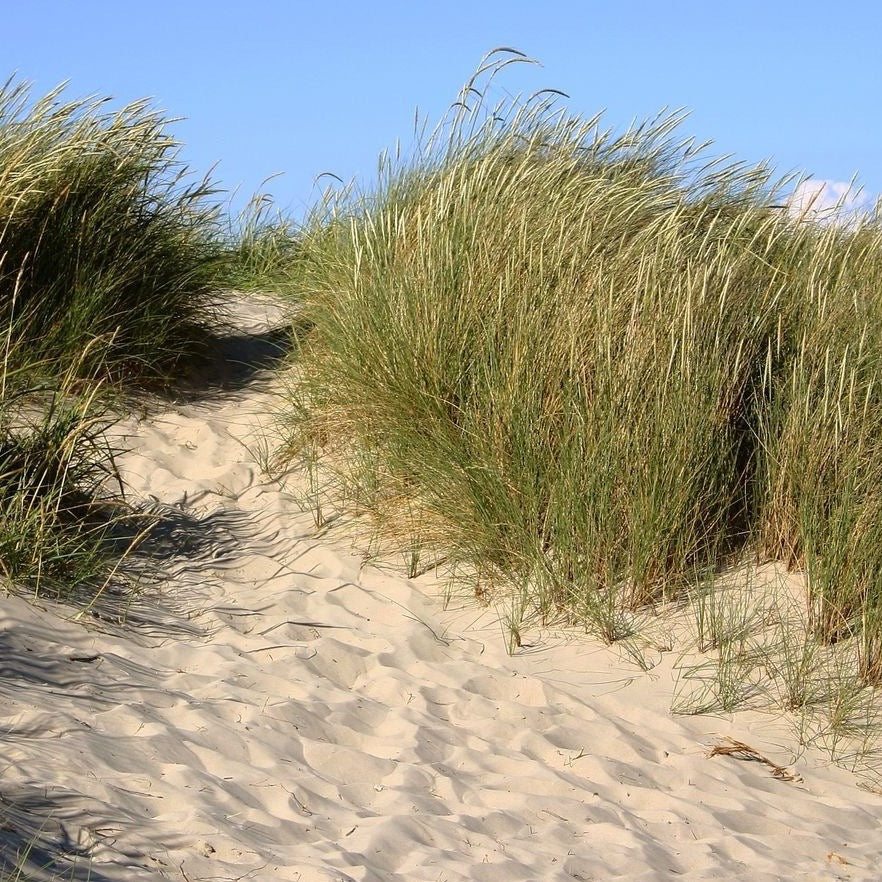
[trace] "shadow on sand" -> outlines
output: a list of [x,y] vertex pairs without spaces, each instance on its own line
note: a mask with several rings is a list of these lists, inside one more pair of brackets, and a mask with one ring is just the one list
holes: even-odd
[[273,373],[312,329],[312,324],[303,318],[295,318],[266,329],[251,332],[220,326],[205,337],[197,353],[179,365],[178,376],[167,391],[170,398],[187,403],[197,403],[203,399],[214,398],[223,393],[239,392],[247,388],[260,388],[271,381]]
[[174,389],[175,393],[188,400],[196,400],[221,392],[241,391],[266,378],[266,374],[276,369],[293,348],[297,332],[293,325],[285,325],[257,333],[235,333],[213,335],[206,340],[202,352],[187,365]]
[[251,549],[260,530],[243,510],[218,508],[205,514],[196,514],[177,507],[154,502],[130,510],[127,514],[109,519],[104,525],[100,541],[102,554],[114,572],[96,597],[95,586],[83,586],[80,597],[69,598],[88,611],[88,620],[103,630],[149,640],[183,639],[205,635],[204,627],[198,623],[198,613],[210,599],[205,578],[206,569],[222,568]]
[[[85,823],[87,819],[82,807],[82,797],[74,794],[52,793],[51,787],[33,788],[19,787],[0,790],[0,878],[28,882],[48,882],[57,880],[76,882],[117,882],[123,875],[108,876],[92,865],[90,858],[92,842],[84,842],[78,819]],[[146,879],[148,875],[134,872],[131,866],[119,865],[116,869],[135,879]],[[93,813],[89,812],[88,823],[100,823]]]

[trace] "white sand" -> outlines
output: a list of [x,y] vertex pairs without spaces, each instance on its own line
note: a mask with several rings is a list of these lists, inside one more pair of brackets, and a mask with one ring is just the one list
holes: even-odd
[[[132,607],[129,628],[103,632],[70,619],[72,611],[0,596],[0,717],[3,769],[0,784],[0,840],[7,855],[20,840],[35,839],[31,863],[77,864],[76,878],[100,880],[453,880],[630,879],[870,880],[882,877],[881,796],[858,788],[854,777],[797,745],[785,722],[754,713],[725,718],[671,716],[671,664],[665,661],[646,675],[615,653],[588,640],[543,635],[512,658],[492,613],[466,602],[445,611],[429,576],[413,581],[367,565],[347,544],[320,537],[290,492],[265,482],[248,446],[259,438],[272,392],[257,385],[126,422],[133,451],[121,461],[133,498],[154,497],[167,507],[171,577],[161,592]],[[707,753],[728,734],[803,776],[799,783],[776,780],[765,765]],[[269,310],[254,302],[244,317],[257,329]]]

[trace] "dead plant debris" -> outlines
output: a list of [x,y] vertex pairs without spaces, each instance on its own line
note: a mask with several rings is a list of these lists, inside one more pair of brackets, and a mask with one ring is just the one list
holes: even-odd
[[747,744],[727,736],[719,743],[713,746],[707,757],[722,756],[731,756],[739,760],[759,762],[768,767],[771,772],[772,776],[780,780],[797,783],[801,783],[803,779],[799,774],[783,766],[777,764]]

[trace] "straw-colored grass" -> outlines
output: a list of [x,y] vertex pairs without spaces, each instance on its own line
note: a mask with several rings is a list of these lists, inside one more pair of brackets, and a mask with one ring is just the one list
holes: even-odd
[[87,372],[100,368],[127,376],[165,376],[182,354],[190,353],[211,313],[220,252],[217,208],[209,199],[213,191],[208,180],[191,181],[188,170],[177,159],[178,144],[166,133],[166,120],[143,101],[109,112],[103,99],[66,100],[61,88],[34,102],[26,84],[10,81],[0,88],[0,328],[4,333],[6,362],[16,366],[40,364],[50,371],[77,366]]
[[[143,101],[111,112],[102,99],[65,100],[62,88],[34,101],[27,85],[10,80],[0,88],[0,497],[0,576],[5,589],[58,595],[88,603],[105,587],[127,545],[112,528],[131,516],[121,502],[113,455],[103,432],[114,419],[102,395],[108,380],[166,382],[179,362],[200,347],[217,301],[216,289],[223,280],[225,245],[207,179],[194,182],[177,158],[178,144],[165,132],[166,121]],[[131,523],[121,533],[139,533]]]
[[485,596],[505,595],[511,647],[517,648],[524,620],[564,618],[611,640],[627,636],[630,612],[704,593],[732,565],[755,556],[780,561],[806,575],[811,638],[826,644],[847,639],[857,647],[861,682],[874,685],[882,679],[882,400],[880,396],[882,229],[877,218],[827,225],[785,211],[787,181],[774,181],[769,170],[710,160],[690,141],[677,139],[680,116],[665,116],[618,136],[563,112],[548,94],[489,108],[481,98],[511,57],[490,55],[445,121],[408,162],[386,165],[373,193],[348,193],[319,207],[302,232],[293,269],[305,321],[313,327],[299,349],[298,383],[291,395],[289,459],[326,463],[345,501],[373,512],[382,535],[396,542],[408,560],[440,554],[469,573]]

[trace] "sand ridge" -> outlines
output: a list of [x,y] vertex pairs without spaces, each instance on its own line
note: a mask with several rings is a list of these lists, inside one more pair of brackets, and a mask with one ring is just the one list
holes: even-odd
[[[73,619],[71,609],[0,596],[0,717],[3,770],[0,789],[3,852],[32,840],[32,863],[63,869],[69,878],[104,880],[379,880],[692,879],[877,879],[882,871],[881,796],[856,788],[854,778],[808,752],[795,759],[785,729],[768,716],[740,714],[731,719],[671,716],[669,666],[645,674],[597,643],[548,634],[511,657],[493,612],[463,601],[443,607],[431,574],[414,581],[366,563],[352,546],[320,535],[290,486],[266,480],[254,452],[268,427],[274,390],[268,374],[259,373],[214,394],[126,420],[117,430],[133,449],[120,460],[129,493],[163,510],[165,533],[155,539],[155,566],[165,580],[133,610],[131,627],[99,630]],[[778,780],[760,763],[707,754],[727,734],[799,772],[801,782]],[[251,299],[238,317],[242,341],[282,321],[272,305]]]

